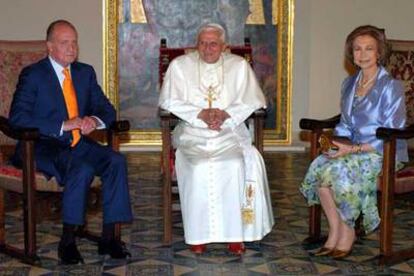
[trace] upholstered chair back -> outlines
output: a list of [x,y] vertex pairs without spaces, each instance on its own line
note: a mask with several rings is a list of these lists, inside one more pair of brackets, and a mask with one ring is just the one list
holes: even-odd
[[[20,72],[24,67],[37,61],[43,58],[47,55],[46,45],[45,41],[4,41],[0,40],[0,116],[8,117],[11,103]],[[11,144],[16,143],[0,132],[0,145]]]
[[404,86],[405,92],[406,101],[407,117],[407,125],[411,125],[414,124],[414,41],[389,40],[389,55],[388,62],[386,67],[392,76],[397,79],[402,80]]

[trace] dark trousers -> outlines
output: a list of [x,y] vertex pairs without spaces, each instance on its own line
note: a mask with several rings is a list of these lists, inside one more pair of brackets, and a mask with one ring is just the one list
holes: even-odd
[[83,225],[85,221],[85,212],[87,205],[87,200],[88,192],[94,176],[100,176],[102,183],[103,209],[103,223],[132,222],[132,217],[127,176],[127,166],[125,157],[121,154],[114,151],[109,147],[101,145],[88,138],[82,137],[81,141],[73,148],[56,143],[47,143],[44,141],[39,142],[35,149],[36,168],[50,176],[55,176],[60,185],[64,186],[63,199],[63,223],[77,225]]

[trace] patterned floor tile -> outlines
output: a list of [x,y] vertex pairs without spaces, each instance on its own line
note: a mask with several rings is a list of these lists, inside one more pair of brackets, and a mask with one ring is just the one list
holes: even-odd
[[[260,242],[246,243],[247,250],[243,256],[237,256],[227,251],[225,244],[210,244],[206,252],[199,256],[192,253],[184,241],[180,212],[174,213],[173,242],[170,247],[162,244],[162,184],[159,153],[126,153],[129,166],[129,177],[134,218],[133,224],[123,226],[123,240],[133,255],[127,260],[114,260],[106,256],[98,256],[96,243],[83,239],[78,242],[81,253],[85,260],[85,265],[64,266],[59,264],[57,256],[57,246],[61,231],[61,224],[57,215],[45,218],[37,226],[38,253],[41,262],[35,266],[26,265],[15,259],[0,253],[0,275],[133,275],[181,275],[185,276],[200,275],[345,275],[414,275],[414,259],[392,266],[379,266],[375,256],[379,253],[377,231],[365,236],[356,242],[352,255],[341,261],[336,261],[329,257],[314,257],[309,254],[321,244],[301,244],[307,236],[308,218],[308,208],[298,188],[309,164],[308,153],[266,153],[265,162],[268,169],[269,183],[276,223],[271,233]],[[397,228],[394,234],[396,240],[395,246],[403,247],[414,244],[414,226],[413,203],[406,201],[397,201],[395,211]],[[11,203],[6,216],[7,239],[21,247],[23,239],[23,227],[21,223],[22,212]],[[100,232],[102,214],[98,209],[88,214],[88,222],[90,229]],[[322,231],[326,233],[327,228],[326,221],[322,218]]]

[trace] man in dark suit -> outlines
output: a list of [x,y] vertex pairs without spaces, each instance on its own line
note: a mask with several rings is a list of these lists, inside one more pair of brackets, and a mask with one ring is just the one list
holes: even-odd
[[[102,236],[98,246],[98,254],[108,254],[113,258],[126,258],[129,254],[121,242],[114,238],[114,223],[131,222],[132,218],[127,177],[127,166],[124,156],[107,147],[102,146],[85,136],[94,130],[109,127],[116,118],[115,110],[104,94],[97,82],[94,70],[91,66],[76,61],[78,53],[77,31],[69,21],[57,20],[49,25],[47,32],[47,41],[48,57],[23,69],[20,75],[10,112],[10,121],[14,126],[37,128],[42,136],[35,144],[35,154],[36,168],[49,176],[54,176],[60,185],[64,185],[63,200],[63,231],[57,252],[62,264],[75,264],[83,261],[75,242],[75,233],[76,227],[84,224],[88,190],[95,175],[100,176],[103,183],[103,225]],[[21,149],[18,145],[15,157],[15,163],[21,162]]]

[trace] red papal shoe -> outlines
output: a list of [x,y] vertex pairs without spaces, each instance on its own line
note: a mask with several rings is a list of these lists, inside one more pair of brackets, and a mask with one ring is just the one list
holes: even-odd
[[197,245],[191,245],[190,248],[191,251],[196,254],[201,254],[205,252],[206,250],[206,245],[204,244],[201,244]]
[[234,243],[229,243],[228,246],[228,250],[233,253],[239,255],[243,254],[246,251],[245,246],[243,242],[238,242]]

